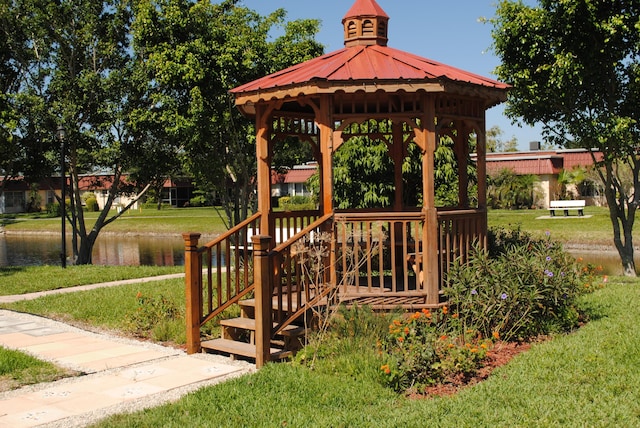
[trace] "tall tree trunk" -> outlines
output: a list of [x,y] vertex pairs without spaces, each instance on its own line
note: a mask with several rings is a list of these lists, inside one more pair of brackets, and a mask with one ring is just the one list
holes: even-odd
[[613,165],[608,161],[605,166],[605,175],[600,175],[605,185],[604,189],[609,209],[610,218],[613,228],[613,232],[614,244],[620,256],[624,275],[631,277],[637,277],[634,259],[633,237],[632,232],[635,219],[635,215],[636,209],[634,204],[630,202],[615,174]]

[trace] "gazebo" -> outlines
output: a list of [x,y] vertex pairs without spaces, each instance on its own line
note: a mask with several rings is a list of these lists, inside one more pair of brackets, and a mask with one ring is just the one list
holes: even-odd
[[[450,264],[457,258],[464,258],[474,242],[485,244],[487,227],[486,211],[485,110],[506,100],[508,85],[387,46],[389,17],[375,0],[357,0],[343,18],[344,48],[232,89],[236,105],[246,117],[255,118],[256,134],[258,213],[207,245],[198,249],[199,234],[185,234],[186,262],[188,352],[197,352],[204,348],[255,358],[257,365],[290,354],[304,328],[296,323],[313,307],[342,303],[370,305],[377,309],[437,307],[442,304],[441,290]],[[395,196],[389,207],[366,210],[339,210],[335,208],[333,166],[334,153],[350,141],[384,141],[392,161]],[[278,141],[294,137],[302,144],[310,144],[319,166],[320,195],[317,211],[276,212],[271,205],[271,160]],[[435,155],[439,144],[446,140],[455,154],[454,169],[457,173],[457,205],[448,207],[436,207]],[[234,305],[241,305],[241,318],[222,320],[223,338],[201,342],[201,327]],[[403,165],[412,145],[421,153],[422,182],[418,189],[406,189]],[[421,192],[421,206],[407,206],[405,192]]]

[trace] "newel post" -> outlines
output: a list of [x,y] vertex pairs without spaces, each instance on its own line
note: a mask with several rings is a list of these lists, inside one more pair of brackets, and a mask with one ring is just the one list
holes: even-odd
[[269,251],[272,238],[269,236],[260,236],[252,236],[252,241],[254,253],[255,311],[255,318],[256,328],[255,333],[256,355],[256,367],[260,368],[270,360],[271,335],[272,323],[272,292],[273,272],[270,267]]
[[190,354],[201,352],[200,333],[200,322],[202,314],[202,286],[201,259],[198,250],[198,242],[201,234],[197,233],[183,233],[183,237],[185,244],[185,279],[186,301],[186,331],[187,353]]

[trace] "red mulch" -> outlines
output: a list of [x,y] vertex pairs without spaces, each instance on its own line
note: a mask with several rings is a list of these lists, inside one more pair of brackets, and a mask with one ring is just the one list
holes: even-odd
[[423,393],[410,393],[408,396],[413,399],[420,399],[452,395],[458,392],[462,388],[476,384],[487,378],[493,371],[496,368],[506,364],[514,357],[519,354],[526,351],[531,347],[530,343],[498,342],[488,351],[487,356],[482,367],[478,369],[474,376],[470,377],[460,377],[449,379],[445,383],[427,387]]

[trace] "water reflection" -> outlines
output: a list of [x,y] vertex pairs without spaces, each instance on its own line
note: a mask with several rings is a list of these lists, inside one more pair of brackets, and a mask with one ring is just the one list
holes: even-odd
[[[134,237],[107,235],[101,235],[94,246],[93,259],[95,265],[143,265],[166,266],[184,266],[184,243],[181,237]],[[60,264],[60,240],[54,235],[6,235],[0,234],[0,266],[56,265]],[[610,275],[622,275],[622,269],[618,254],[614,251],[601,251],[571,250],[570,253],[575,257],[582,257],[585,263],[590,263],[603,266],[604,273]],[[640,270],[640,251],[636,251],[636,265]],[[69,241],[66,248],[70,248]]]
[[[179,266],[184,265],[184,243],[180,237],[131,237],[105,235],[98,237],[93,252],[93,262],[97,265],[136,265]],[[0,235],[0,266],[56,265],[60,263],[60,240],[54,236],[30,235]],[[67,248],[72,244],[68,239]]]

